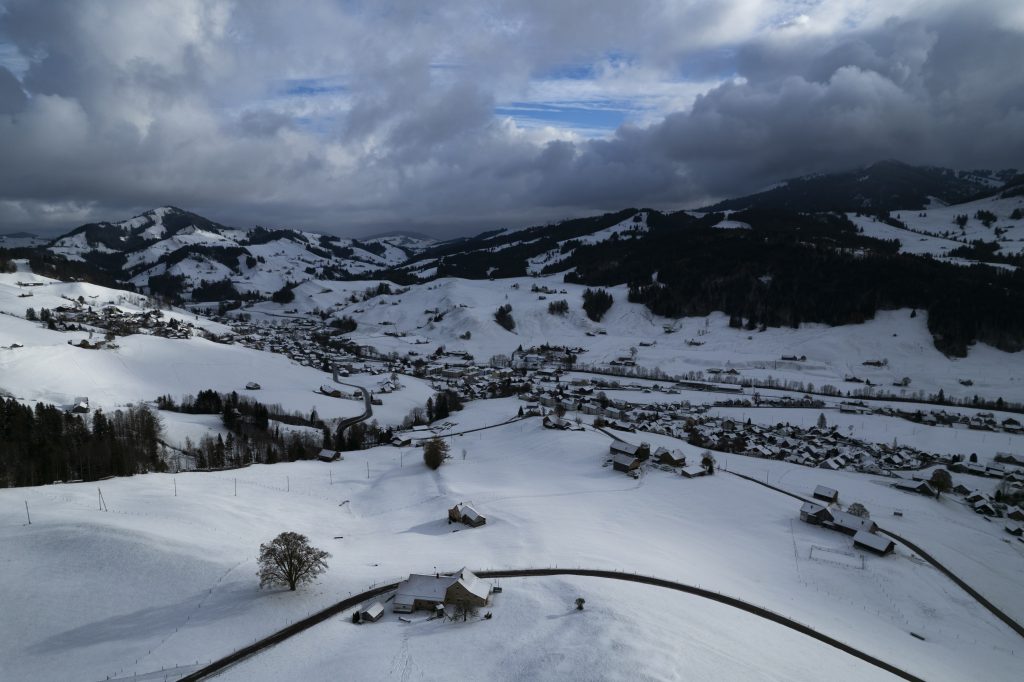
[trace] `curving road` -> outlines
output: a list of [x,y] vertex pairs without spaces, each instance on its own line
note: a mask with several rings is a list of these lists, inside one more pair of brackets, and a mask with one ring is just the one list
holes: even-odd
[[364,387],[344,382],[339,380],[336,366],[332,366],[333,382],[352,388],[357,389],[361,392],[364,402],[364,412],[360,415],[342,420],[338,424],[337,428],[343,430],[355,424],[366,420],[372,417],[372,413],[371,391]]
[[[817,640],[888,672],[902,679],[914,682],[924,682],[923,679],[856,648],[782,615],[742,600],[691,585],[654,577],[598,569],[566,568],[528,568],[477,572],[480,578],[538,577],[571,575],[602,578],[643,584],[678,591],[738,609],[788,628]],[[234,664],[271,647],[346,610],[397,588],[398,583],[390,583],[350,597],[332,606],[210,664],[182,678],[182,682],[197,682],[213,676]]]

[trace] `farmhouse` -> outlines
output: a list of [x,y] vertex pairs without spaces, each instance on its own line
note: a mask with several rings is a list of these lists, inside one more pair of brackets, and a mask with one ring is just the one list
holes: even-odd
[[472,607],[481,607],[486,605],[492,590],[492,586],[464,568],[454,573],[429,575],[411,574],[408,579],[399,584],[393,603],[393,612],[410,613],[419,609],[432,609],[439,605],[463,602]]
[[817,485],[813,493],[813,498],[824,501],[828,503],[835,503],[838,499],[838,491],[821,485]]
[[892,552],[895,545],[893,541],[874,533],[861,530],[855,534],[853,539],[855,547],[859,547],[873,552],[883,556]]
[[684,477],[689,478],[693,478],[706,475],[707,471],[701,464],[693,464],[691,465],[685,466],[680,470],[680,474]]
[[486,524],[486,518],[478,512],[469,504],[460,502],[452,507],[448,512],[448,517],[449,523],[456,522],[460,522],[471,527],[477,527]]

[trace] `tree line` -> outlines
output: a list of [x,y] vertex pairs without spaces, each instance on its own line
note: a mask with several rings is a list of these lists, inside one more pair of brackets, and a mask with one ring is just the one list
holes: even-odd
[[78,480],[91,481],[110,476],[122,476],[163,469],[160,452],[161,423],[156,414],[145,405],[131,405],[108,414],[95,409],[88,420],[51,404],[37,403],[34,408],[9,398],[0,398],[0,487],[38,485],[59,481]]
[[753,330],[815,322],[836,325],[860,323],[873,318],[879,309],[916,308],[928,311],[928,328],[939,351],[955,356],[965,356],[969,345],[979,340],[1011,353],[1024,348],[1024,317],[1016,312],[1024,308],[1024,271],[1002,271],[986,266],[961,267],[926,257],[898,253],[900,243],[863,236],[849,220],[840,215],[810,215],[762,210],[734,213],[730,218],[753,225],[751,230],[722,230],[711,227],[724,216],[712,215],[667,229],[655,222],[645,238],[631,241],[627,249],[615,240],[580,247],[557,267],[573,267],[565,281],[594,285],[629,284],[629,301],[645,304],[652,312],[666,317],[701,316],[724,310],[734,327]]

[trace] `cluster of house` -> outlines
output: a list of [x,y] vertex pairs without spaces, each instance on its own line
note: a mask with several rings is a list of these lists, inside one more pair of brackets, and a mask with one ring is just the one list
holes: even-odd
[[363,394],[362,390],[356,390],[350,391],[342,390],[338,387],[327,384],[320,385],[319,391],[321,394],[336,398],[355,400],[363,400]]
[[94,306],[72,299],[67,299],[67,303],[48,310],[46,323],[59,331],[94,331],[110,333],[116,336],[126,336],[136,334],[146,334],[175,339],[189,339],[196,329],[192,323],[173,317],[165,318],[163,312],[157,309],[153,309],[140,312],[127,312],[112,305]]
[[[607,399],[597,386],[585,379],[575,379],[564,385],[546,386],[519,396],[525,402],[524,414],[541,414],[544,408],[558,409],[603,417],[615,428],[632,431],[644,431],[683,439],[695,445],[719,451],[787,461],[793,463],[832,470],[852,468],[869,473],[880,473],[884,470],[918,469],[926,463],[952,461],[907,445],[869,443],[844,434],[836,429],[812,427],[807,429],[787,424],[758,425],[706,414],[706,406],[695,406],[685,401],[639,404]],[[664,387],[644,387],[645,391],[659,390],[669,392],[677,389],[670,385]]]
[[974,416],[955,412],[948,412],[941,410],[921,411],[923,410],[909,411],[886,406],[869,407],[861,403],[845,403],[840,406],[841,411],[856,412],[860,414],[877,414],[902,418],[917,423],[933,426],[947,426],[953,428],[1011,433],[1011,434],[1024,433],[1021,421],[1013,417],[1001,419],[990,412],[977,412]]
[[815,489],[813,497],[821,503],[805,501],[800,508],[800,519],[807,523],[820,526],[852,536],[854,546],[881,555],[890,554],[895,548],[894,542],[878,533],[878,525],[867,516],[863,516],[844,511],[838,505],[839,492],[834,489],[819,485]]
[[611,443],[609,451],[611,456],[606,465],[610,463],[615,471],[620,471],[635,478],[639,478],[641,466],[651,458],[660,467],[666,470],[678,470],[681,476],[692,478],[705,475],[708,469],[702,463],[694,462],[688,462],[685,453],[677,449],[669,450],[663,447],[657,448],[652,455],[650,445],[644,441],[638,445],[616,440]]

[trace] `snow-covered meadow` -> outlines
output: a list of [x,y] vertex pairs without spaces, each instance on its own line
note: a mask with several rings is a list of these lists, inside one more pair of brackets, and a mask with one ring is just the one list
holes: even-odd
[[[610,440],[602,433],[548,431],[530,419],[451,439],[454,458],[435,473],[425,468],[418,449],[386,447],[352,453],[339,463],[302,462],[211,473],[153,474],[99,482],[0,490],[0,601],[6,605],[0,652],[9,679],[95,679],[175,669],[216,658],[372,584],[436,569],[577,566],[643,573],[721,591],[786,615],[930,680],[1015,679],[1021,667],[1019,638],[943,576],[901,546],[891,557],[862,556],[847,536],[799,522],[797,501],[725,472],[693,481],[652,468],[636,481],[603,465]],[[770,623],[681,595],[591,579],[502,580],[506,592],[495,598],[492,621],[454,625],[386,621],[356,629],[342,615],[234,670],[227,679],[270,679],[291,667],[317,680],[337,669],[362,679],[393,676],[431,679],[456,673],[493,679],[562,678],[592,679],[629,670],[649,679],[698,679],[701,671],[727,671],[729,679],[813,679],[828,669],[836,679],[877,678],[877,671]],[[953,501],[917,498],[862,476],[723,454],[721,464],[805,493],[817,483],[836,485],[845,501],[862,500],[883,526],[890,526],[950,561],[974,587],[1020,618],[1020,548],[1002,543],[997,529]],[[299,531],[333,554],[329,570],[316,585],[294,593],[258,590],[255,573],[258,545],[284,530]],[[489,520],[476,530],[446,524],[446,508],[470,500]],[[508,419],[509,401],[471,403],[464,415],[475,424]],[[568,613],[575,595],[587,598],[586,614]],[[445,668],[444,659],[463,657],[468,642],[477,655]],[[904,509],[903,521],[893,525],[889,509]],[[600,650],[584,657],[579,649],[589,641]],[[110,511],[98,511],[98,486]],[[33,524],[24,524],[27,500]]]

